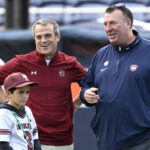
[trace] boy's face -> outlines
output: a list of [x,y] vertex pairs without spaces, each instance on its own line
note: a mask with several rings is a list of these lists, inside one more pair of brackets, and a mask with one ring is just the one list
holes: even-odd
[[30,86],[29,85],[27,86],[23,86],[25,87],[18,88],[12,93],[9,91],[6,92],[9,99],[8,105],[9,104],[13,106],[18,109],[21,107],[19,106],[25,105],[28,99],[30,90]]

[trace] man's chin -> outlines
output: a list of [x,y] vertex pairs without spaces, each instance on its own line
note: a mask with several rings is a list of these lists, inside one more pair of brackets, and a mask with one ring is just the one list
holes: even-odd
[[43,51],[38,52],[43,55],[50,55],[51,52],[47,50],[43,50]]
[[43,50],[39,50],[39,53],[45,57],[50,57],[48,56],[52,57],[55,53],[55,52],[57,52],[50,49],[45,50],[47,49],[45,49],[41,49]]
[[109,40],[109,42],[113,45],[117,45],[117,41],[115,40]]

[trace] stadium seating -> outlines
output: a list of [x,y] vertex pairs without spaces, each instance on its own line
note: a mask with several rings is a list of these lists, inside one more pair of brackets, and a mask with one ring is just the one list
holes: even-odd
[[81,0],[77,2],[76,2],[74,6],[74,7],[79,9],[79,12],[73,15],[72,22],[73,23],[79,22],[82,21],[87,21],[96,20],[98,18],[103,16],[103,13],[105,9],[108,5],[109,4],[104,1],[96,0]]
[[71,7],[71,6],[68,2],[60,0],[53,0],[47,1],[49,0],[45,1],[47,0],[43,1],[39,2],[41,1],[39,1],[35,3],[37,5],[34,5],[35,9],[37,8],[37,12],[33,14],[31,14],[30,19],[30,24],[33,24],[34,21],[40,18],[51,18],[57,21],[59,25],[63,25],[66,21],[67,23],[67,19],[70,19],[70,15],[65,13],[65,8],[67,7]]

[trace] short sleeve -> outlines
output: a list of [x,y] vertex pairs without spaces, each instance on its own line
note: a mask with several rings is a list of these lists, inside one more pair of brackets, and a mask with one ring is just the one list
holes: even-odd
[[13,122],[11,122],[12,118],[11,120],[11,114],[10,116],[6,109],[0,109],[0,141],[4,141],[9,142],[10,141],[10,137],[13,126]]

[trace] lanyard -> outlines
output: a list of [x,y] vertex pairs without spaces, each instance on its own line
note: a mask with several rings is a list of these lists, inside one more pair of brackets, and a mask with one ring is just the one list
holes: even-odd
[[[29,138],[26,134],[23,127],[20,122],[15,112],[13,111],[11,111],[17,122],[17,123],[22,131],[24,135],[27,142],[31,149],[33,149],[33,147],[31,143],[30,141],[29,143]],[[31,139],[32,142],[32,134],[30,122],[29,117],[25,109],[25,114],[27,118],[29,126],[29,132]]]

